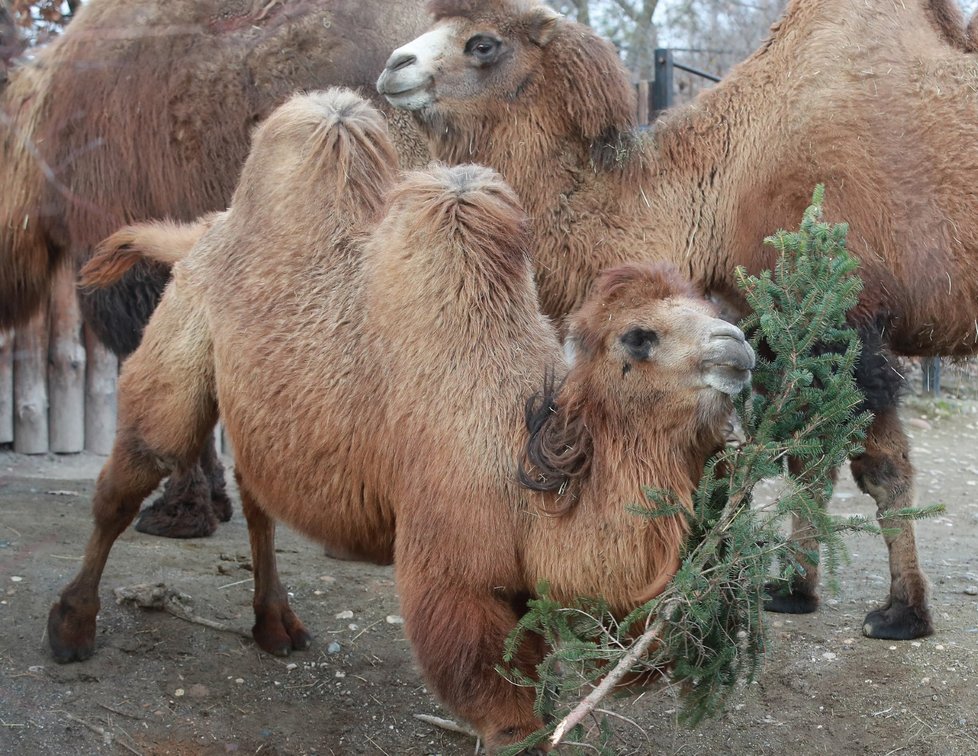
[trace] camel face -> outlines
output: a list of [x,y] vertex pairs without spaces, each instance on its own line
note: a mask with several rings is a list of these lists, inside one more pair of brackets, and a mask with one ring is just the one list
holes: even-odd
[[565,352],[573,355],[574,362],[583,357],[602,371],[602,380],[595,385],[615,386],[615,401],[647,409],[653,404],[657,412],[662,408],[699,407],[702,423],[713,423],[717,413],[729,413],[729,398],[749,385],[755,362],[754,352],[739,328],[719,318],[713,306],[675,283],[674,273],[653,268],[654,272],[630,273],[627,280],[605,284],[598,296],[588,301],[573,319]]
[[474,117],[485,117],[489,112],[488,103],[502,100],[514,102],[533,81],[540,57],[559,16],[547,7],[539,5],[518,19],[519,23],[501,24],[479,14],[464,16],[447,16],[440,19],[433,29],[393,52],[377,83],[377,90],[395,107],[431,116],[441,111],[441,104],[456,117],[463,111]]
[[[618,366],[625,381],[633,371],[643,384],[639,392],[682,402],[682,395],[711,402],[719,398],[715,393],[731,396],[738,394],[750,383],[755,356],[742,331],[737,327],[715,316],[706,305],[685,297],[667,300],[638,313],[630,312],[631,322],[608,334],[606,348],[608,361]],[[696,396],[705,391],[706,397]]]

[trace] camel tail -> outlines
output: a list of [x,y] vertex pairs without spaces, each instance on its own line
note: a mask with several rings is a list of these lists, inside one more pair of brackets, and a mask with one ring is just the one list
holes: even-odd
[[155,261],[170,267],[186,257],[204,233],[212,226],[217,213],[189,224],[166,221],[153,221],[124,227],[100,243],[92,257],[80,270],[79,286],[86,289],[105,288],[119,281],[131,267],[143,259]]

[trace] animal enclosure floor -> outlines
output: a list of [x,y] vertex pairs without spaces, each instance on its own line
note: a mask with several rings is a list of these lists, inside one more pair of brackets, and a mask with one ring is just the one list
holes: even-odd
[[[45,635],[47,609],[76,569],[90,528],[89,499],[101,458],[85,456],[29,458],[0,452],[0,754],[472,754],[475,740],[419,722],[415,713],[451,717],[437,705],[419,677],[400,623],[392,570],[329,560],[318,547],[280,528],[279,565],[296,611],[316,637],[311,649],[281,660],[259,652],[248,636],[251,623],[250,557],[245,526],[235,497],[235,516],[209,540],[171,541],[127,531],[112,552],[104,578],[96,654],[90,661],[59,667],[48,654]],[[727,712],[689,732],[675,724],[676,700],[654,688],[639,699],[613,702],[610,706],[644,730],[618,720],[618,753],[711,754],[978,754],[978,572],[978,403],[963,403],[949,415],[921,420],[922,404],[908,413],[921,503],[943,502],[947,513],[918,524],[918,542],[925,571],[931,579],[937,635],[913,643],[866,640],[859,631],[864,614],[884,596],[889,579],[883,540],[868,536],[850,537],[851,565],[842,569],[838,594],[824,593],[821,611],[807,616],[770,615],[770,650],[758,681],[733,694]],[[225,631],[186,622],[168,614],[114,603],[113,588],[160,581],[192,597],[196,614],[228,627]],[[857,491],[846,473],[832,503],[833,512],[872,514],[876,505]]]

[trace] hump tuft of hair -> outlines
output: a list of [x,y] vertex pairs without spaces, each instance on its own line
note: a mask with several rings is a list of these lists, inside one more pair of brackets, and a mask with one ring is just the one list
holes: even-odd
[[[256,130],[250,157],[242,173],[241,184],[253,187],[275,181],[267,171],[269,163],[265,158],[275,159],[274,151],[285,146],[298,163],[295,178],[318,184],[332,191],[338,203],[347,205],[346,210],[365,220],[378,217],[384,206],[384,194],[396,176],[399,161],[388,134],[385,120],[379,111],[352,90],[332,88],[327,90],[296,95],[274,111]],[[269,186],[268,191],[276,191],[279,187]]]
[[436,239],[449,241],[461,253],[469,256],[468,265],[509,278],[522,275],[529,267],[529,229],[525,214],[515,193],[497,172],[484,166],[467,164],[451,167],[436,163],[425,170],[406,173],[389,195],[389,218],[395,218],[400,232],[420,243]]
[[530,11],[543,5],[539,0],[429,0],[427,7],[428,12],[437,20],[448,17],[461,17],[475,20],[494,16],[509,17]]

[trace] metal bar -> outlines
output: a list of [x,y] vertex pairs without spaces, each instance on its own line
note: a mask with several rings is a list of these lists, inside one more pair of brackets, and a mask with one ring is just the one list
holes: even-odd
[[677,62],[672,62],[673,67],[693,74],[714,82],[720,82],[722,78],[699,69]]
[[655,49],[654,58],[654,73],[655,77],[652,84],[652,109],[657,112],[664,110],[671,106],[673,101],[673,55],[671,49]]

